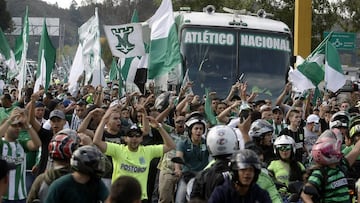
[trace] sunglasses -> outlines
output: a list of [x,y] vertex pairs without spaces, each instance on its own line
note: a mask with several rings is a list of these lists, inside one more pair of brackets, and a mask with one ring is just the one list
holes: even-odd
[[131,138],[135,137],[138,137],[136,138],[142,137],[142,134],[134,133],[135,134],[130,134],[126,136]]
[[180,124],[185,123],[185,121],[183,120],[177,120],[179,121],[175,121],[175,123]]
[[287,145],[285,146],[281,146],[276,148],[280,151],[286,151],[291,150],[292,146],[291,148],[291,145]]

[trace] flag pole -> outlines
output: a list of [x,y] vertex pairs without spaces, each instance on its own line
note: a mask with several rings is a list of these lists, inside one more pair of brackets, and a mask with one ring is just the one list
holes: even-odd
[[314,49],[315,50],[311,52],[311,53],[306,59],[306,60],[310,59],[308,58],[314,55],[313,54],[317,52],[325,43],[329,40],[333,33],[333,31],[332,31],[323,39],[325,40],[322,40],[318,46]]

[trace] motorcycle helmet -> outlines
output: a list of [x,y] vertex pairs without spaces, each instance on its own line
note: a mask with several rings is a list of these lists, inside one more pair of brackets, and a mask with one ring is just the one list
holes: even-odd
[[60,131],[56,134],[56,135],[50,142],[48,146],[49,154],[50,158],[54,160],[59,160],[66,161],[70,160],[71,157],[74,151],[79,147],[80,141],[79,137],[77,135],[76,131],[69,129],[64,129]]
[[349,122],[350,118],[348,113],[344,111],[340,111],[332,115],[332,116],[330,120],[329,125],[330,129],[334,128],[338,128],[342,127],[347,128],[349,127]]
[[263,119],[257,119],[251,124],[249,132],[249,136],[253,138],[254,139],[258,139],[263,137],[266,133],[273,132],[273,126],[267,121]]
[[224,125],[219,125],[212,127],[209,131],[207,135],[206,141],[209,152],[213,157],[224,155],[232,155],[235,151],[239,149],[239,146],[236,133],[235,132],[231,127]]
[[342,157],[341,148],[342,139],[337,139],[337,136],[333,131],[329,130],[325,130],[320,136],[312,148],[311,154],[315,162],[322,165],[328,165],[332,164],[337,163],[341,160]]
[[71,166],[73,170],[90,176],[91,177],[99,178],[102,177],[105,172],[106,159],[103,155],[95,146],[86,145],[81,147],[80,147],[76,150],[72,156],[70,163]]
[[279,148],[290,145],[291,147],[292,152],[292,156],[294,156],[296,151],[295,142],[295,140],[291,137],[287,135],[280,135],[282,136],[277,137],[274,142],[274,153],[279,157],[280,157],[279,152]]
[[247,168],[252,167],[255,169],[255,173],[254,178],[252,181],[254,184],[257,181],[261,170],[261,163],[257,154],[253,151],[249,149],[245,149],[237,151],[233,154],[230,164],[230,169],[231,169],[234,176],[232,181],[238,182],[238,170]]

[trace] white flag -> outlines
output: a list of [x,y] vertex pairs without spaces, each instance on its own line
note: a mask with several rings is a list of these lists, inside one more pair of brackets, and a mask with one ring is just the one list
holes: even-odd
[[78,85],[78,80],[81,75],[82,75],[85,68],[84,67],[82,51],[82,47],[81,44],[79,44],[75,55],[73,63],[70,70],[70,73],[68,81],[69,85],[69,92],[70,92],[72,96],[76,97],[79,86]]
[[97,8],[95,11],[95,15],[93,16],[78,29],[79,39],[80,42],[82,46],[83,52],[83,60],[86,74],[85,79],[86,84],[91,78],[94,71],[94,69],[100,69],[101,61],[101,51],[100,40],[99,21],[98,17]]
[[121,58],[128,58],[137,56],[141,56],[145,54],[145,49],[143,41],[142,32],[142,25],[139,23],[129,23],[131,24],[104,26],[104,30],[113,56]]
[[21,94],[25,86],[27,78],[27,52],[28,48],[29,30],[28,11],[28,7],[26,7],[25,15],[24,20],[24,25],[23,27],[21,39],[22,39],[22,44],[21,46],[19,45],[22,49],[21,50],[21,57],[18,66],[19,73],[17,76],[18,81],[19,99],[21,96]]

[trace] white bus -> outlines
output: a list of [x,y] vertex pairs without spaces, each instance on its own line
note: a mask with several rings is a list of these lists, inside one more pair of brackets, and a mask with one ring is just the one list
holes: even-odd
[[264,10],[260,10],[257,14],[251,14],[244,11],[240,11],[224,8],[227,13],[218,13],[213,6],[208,6],[204,8],[204,12],[194,12],[189,10],[183,10],[175,13],[175,20],[178,26],[181,53],[183,58],[183,70],[189,69],[189,79],[194,82],[193,90],[197,94],[203,95],[206,87],[216,92],[221,99],[227,95],[231,87],[243,74],[244,78],[248,83],[250,88],[257,87],[262,90],[266,89],[268,94],[259,95],[257,99],[264,98],[273,98],[278,96],[285,83],[288,69],[291,64],[292,53],[293,47],[291,31],[287,25],[280,21],[274,20],[267,18]]

